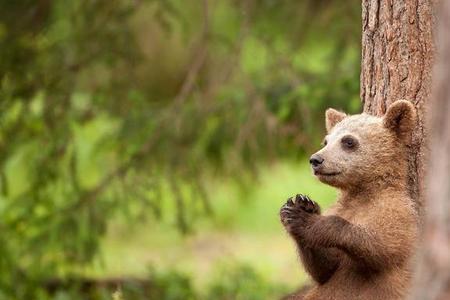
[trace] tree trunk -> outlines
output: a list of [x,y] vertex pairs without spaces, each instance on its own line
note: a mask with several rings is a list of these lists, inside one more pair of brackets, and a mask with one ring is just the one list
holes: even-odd
[[412,299],[428,299],[439,300],[450,299],[450,1],[442,1],[442,6],[440,10],[440,26],[438,32],[438,55],[433,79],[435,88],[430,108],[429,128],[431,128],[430,146],[431,146],[429,165],[427,175],[427,204],[425,224],[423,235],[423,243],[419,253],[415,284]]
[[426,105],[430,96],[431,86],[431,76],[434,52],[433,31],[434,20],[433,13],[433,0],[362,0],[362,7],[362,59],[361,82],[361,98],[364,105],[364,112],[379,116],[383,115],[390,104],[396,100],[403,99],[411,101],[416,107],[418,111],[418,118],[411,146],[411,158],[409,162],[409,185],[410,193],[416,204],[418,211],[422,214],[423,198],[424,158],[426,150],[424,142],[427,134],[424,122]]

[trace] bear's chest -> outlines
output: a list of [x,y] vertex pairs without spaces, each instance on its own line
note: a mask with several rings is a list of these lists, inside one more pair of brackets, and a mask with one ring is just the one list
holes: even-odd
[[348,207],[339,209],[335,214],[345,219],[349,222],[353,224],[366,224],[371,222],[375,219],[377,218],[377,214],[379,213],[379,210],[369,205],[365,206],[357,207]]

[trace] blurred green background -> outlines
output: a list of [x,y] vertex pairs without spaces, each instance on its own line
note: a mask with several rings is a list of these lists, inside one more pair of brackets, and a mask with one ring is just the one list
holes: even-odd
[[326,207],[333,201],[336,191],[317,182],[309,172],[308,156],[317,149],[324,134],[324,109],[334,107],[351,113],[359,111],[360,1],[316,0],[40,0],[0,1],[0,299],[275,299],[298,288],[308,280],[297,258],[295,247],[279,223],[278,210],[287,198],[297,193],[306,193]]

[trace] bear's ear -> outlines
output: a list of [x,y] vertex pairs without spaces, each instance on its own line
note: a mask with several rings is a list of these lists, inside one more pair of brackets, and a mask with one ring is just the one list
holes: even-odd
[[348,115],[344,114],[346,113],[340,112],[332,108],[330,108],[326,110],[326,129],[328,133],[329,133],[336,124],[340,122]]
[[398,100],[389,106],[385,115],[383,121],[384,126],[395,133],[397,137],[404,141],[408,141],[411,136],[412,131],[414,127],[416,118],[416,113],[414,105],[408,101],[404,100]]

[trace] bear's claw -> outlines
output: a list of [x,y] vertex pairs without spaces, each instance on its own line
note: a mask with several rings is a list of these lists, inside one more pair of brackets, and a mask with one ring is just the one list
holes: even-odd
[[291,213],[295,213],[295,210],[300,209],[308,213],[319,214],[320,214],[320,208],[318,204],[307,196],[302,194],[298,194],[294,197],[290,197],[287,201],[282,207],[280,211],[280,213],[286,214]]
[[320,214],[320,208],[318,204],[310,199],[309,197],[301,194],[297,194],[296,196],[288,199],[285,204],[281,207],[280,212],[280,218],[282,223],[290,234],[298,234],[297,230],[299,230],[305,226],[310,222],[311,218],[314,214]]
[[302,209],[303,210],[309,213],[317,214],[320,213],[320,208],[319,206],[316,202],[311,200],[308,196],[300,194],[297,194],[295,198],[295,205]]

